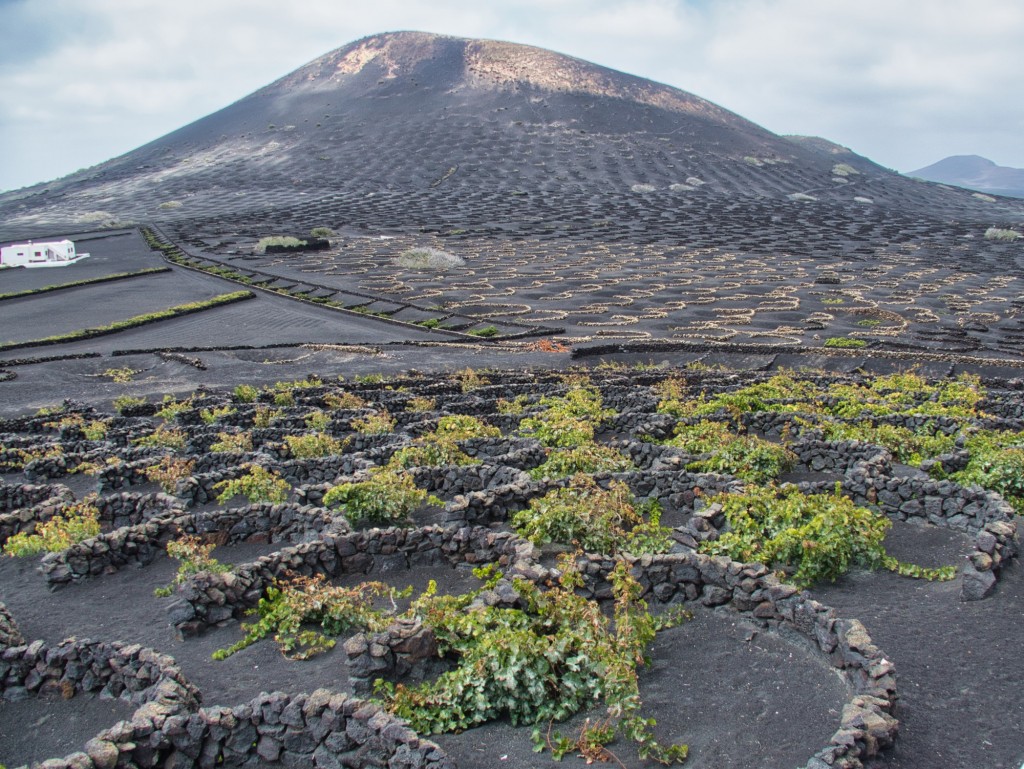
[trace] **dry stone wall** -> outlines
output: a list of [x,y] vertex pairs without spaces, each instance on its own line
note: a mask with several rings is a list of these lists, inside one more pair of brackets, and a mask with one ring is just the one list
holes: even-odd
[[[413,377],[390,383],[354,383],[344,389],[367,400],[366,409],[332,412],[323,430],[344,443],[340,454],[311,460],[291,457],[285,438],[307,432],[310,411],[327,408],[332,383],[291,388],[292,405],[278,406],[279,393],[262,392],[256,404],[240,403],[228,393],[200,393],[171,422],[189,434],[184,451],[138,447],[135,442],[159,424],[152,407],[109,420],[106,441],[85,441],[80,429],[47,427],[53,416],[0,422],[5,452],[0,461],[15,463],[22,448],[61,449],[21,468],[26,479],[63,477],[84,459],[114,462],[96,475],[102,534],[41,559],[44,578],[54,588],[132,566],[145,566],[161,555],[170,540],[190,533],[216,543],[265,542],[283,545],[278,551],[220,573],[201,572],[183,582],[169,607],[170,621],[183,638],[241,619],[276,581],[294,576],[398,573],[416,566],[496,564],[504,578],[479,601],[513,606],[518,599],[510,580],[518,577],[542,586],[559,575],[540,549],[508,529],[511,516],[569,479],[529,477],[550,454],[536,439],[515,435],[522,417],[543,413],[542,399],[566,394],[572,386],[551,374],[489,372],[490,383],[466,392],[454,381],[429,382]],[[806,769],[857,768],[893,743],[897,733],[895,672],[858,620],[845,618],[779,579],[766,567],[697,553],[701,543],[718,536],[728,527],[720,505],[706,503],[709,496],[743,490],[740,479],[686,469],[693,458],[677,448],[652,442],[671,437],[680,420],[657,412],[658,397],[650,387],[673,373],[695,393],[727,393],[745,382],[719,373],[594,371],[591,377],[615,415],[597,428],[600,440],[633,461],[633,471],[591,475],[601,487],[623,481],[636,497],[655,501],[679,518],[669,553],[626,558],[648,601],[734,612],[771,630],[798,635],[846,679],[851,692],[832,740],[809,759]],[[122,645],[71,641],[53,649],[23,640],[12,616],[0,605],[0,675],[4,698],[15,699],[60,685],[129,698],[142,704],[136,716],[101,734],[80,754],[47,762],[48,769],[228,765],[257,767],[278,760],[331,769],[344,766],[451,767],[442,751],[372,705],[325,689],[307,694],[266,694],[232,708],[200,708],[198,695],[167,659],[151,651]],[[965,532],[975,538],[960,570],[964,600],[983,599],[996,589],[999,572],[1019,551],[1014,509],[995,492],[930,478],[929,470],[956,472],[970,460],[964,442],[913,469],[896,463],[888,449],[865,441],[825,441],[814,414],[764,411],[714,414],[708,418],[787,445],[797,457],[802,492],[841,493],[896,520],[916,518]],[[452,414],[475,416],[503,430],[503,436],[462,440],[459,445],[478,465],[409,468],[415,486],[443,498],[444,510],[431,512],[441,524],[352,530],[342,511],[322,508],[323,495],[333,484],[362,478]],[[377,676],[403,681],[431,676],[442,668],[430,627],[402,619],[383,632],[356,634],[344,644],[356,692],[364,692]],[[70,490],[60,485],[0,483],[0,538],[32,530],[74,501]],[[291,488],[291,502],[251,504],[222,510],[216,503],[217,483],[239,477],[252,462],[280,474]],[[149,482],[145,470],[167,455],[191,458],[196,465],[171,494],[125,491]],[[1022,429],[1020,390],[1007,384],[983,403],[991,412],[976,424],[999,429]],[[613,559],[584,553],[577,558],[588,599],[609,600]],[[887,413],[871,423],[957,435],[969,421]],[[354,420],[385,409],[397,419],[394,433],[366,436],[355,431]],[[249,431],[254,451],[242,453],[211,452],[211,444],[224,431]],[[437,398],[436,409],[424,412],[405,410],[414,396]],[[254,427],[257,406],[281,412],[269,427]],[[497,413],[498,403],[526,395],[521,414]],[[213,425],[201,410],[234,407]],[[68,412],[102,416],[71,405]],[[847,380],[823,375],[821,383]]]

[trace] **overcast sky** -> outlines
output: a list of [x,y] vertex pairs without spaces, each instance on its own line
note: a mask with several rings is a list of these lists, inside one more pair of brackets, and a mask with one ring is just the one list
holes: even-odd
[[328,51],[368,34],[405,29],[506,40],[545,47],[688,90],[777,132],[822,135],[897,171],[913,170],[953,154],[981,154],[1002,165],[1024,168],[1024,0],[427,0],[374,0],[366,3],[321,0],[0,0],[0,191],[52,179],[121,154],[225,106]]

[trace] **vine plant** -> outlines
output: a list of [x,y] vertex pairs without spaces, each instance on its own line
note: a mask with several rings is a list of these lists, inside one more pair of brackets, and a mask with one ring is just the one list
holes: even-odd
[[212,542],[205,542],[195,535],[184,535],[178,539],[168,542],[166,551],[169,556],[179,561],[179,566],[174,579],[170,584],[154,589],[154,595],[160,597],[167,597],[173,594],[177,587],[182,584],[190,577],[201,572],[218,573],[225,573],[231,570],[230,565],[222,564],[210,555],[217,545]]
[[24,557],[46,552],[59,552],[77,543],[98,535],[101,529],[98,519],[99,511],[90,501],[86,500],[68,506],[56,516],[38,525],[34,533],[20,532],[11,536],[4,545],[4,553],[9,556]]
[[655,501],[637,503],[625,482],[612,481],[605,490],[590,475],[578,474],[572,478],[568,486],[550,491],[542,498],[531,500],[529,507],[513,514],[511,525],[520,535],[536,544],[555,543],[577,546],[587,551],[609,554],[628,552],[635,554],[666,552],[671,545],[670,529],[660,526],[660,508]]
[[854,564],[869,568],[885,568],[902,575],[933,580],[949,580],[955,576],[955,567],[927,568],[901,562],[885,552],[883,541],[891,523],[887,518],[855,504],[840,493],[839,485],[831,495],[805,495],[793,486],[750,489],[742,494],[722,494],[711,498],[710,502],[722,504],[729,529],[716,539],[703,542],[699,548],[706,553],[726,556],[739,562],[757,562],[786,571],[788,581],[804,588],[820,580],[834,581]]

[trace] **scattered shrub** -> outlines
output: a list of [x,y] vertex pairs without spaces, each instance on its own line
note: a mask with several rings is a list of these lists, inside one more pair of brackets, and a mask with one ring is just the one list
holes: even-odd
[[[336,642],[333,638],[352,628],[364,628],[382,632],[394,617],[395,599],[408,594],[412,590],[400,592],[381,582],[364,582],[352,588],[328,585],[322,575],[317,574],[310,577],[298,576],[279,581],[267,590],[267,594],[250,613],[259,616],[255,623],[243,623],[242,629],[247,635],[230,647],[213,652],[213,659],[222,660],[273,633],[275,641],[285,658],[297,660],[306,659],[333,648]],[[374,604],[381,597],[389,598],[393,607],[391,613],[375,609]],[[319,625],[320,630],[309,629],[307,625]]]
[[159,484],[164,492],[168,494],[174,494],[177,488],[177,481],[190,477],[194,471],[195,460],[172,456],[164,456],[158,464],[146,468],[145,473],[148,480]]
[[454,441],[467,440],[473,438],[500,437],[502,432],[497,428],[487,424],[479,418],[468,415],[447,415],[439,419],[433,434],[438,438]]
[[254,249],[254,253],[259,254],[264,254],[268,246],[298,247],[306,244],[306,241],[290,236],[268,236],[260,239]]
[[168,597],[191,576],[202,572],[217,573],[224,573],[230,571],[230,566],[220,563],[210,555],[215,548],[215,543],[205,543],[198,537],[191,535],[186,535],[178,539],[168,542],[166,550],[168,556],[179,561],[179,566],[174,579],[170,584],[154,589],[154,595],[158,597]]
[[246,431],[240,432],[222,432],[218,433],[218,440],[210,445],[210,451],[216,453],[225,452],[223,453],[251,452],[253,448],[252,434]]
[[[456,667],[433,680],[412,686],[379,682],[376,687],[387,708],[421,734],[461,731],[506,716],[513,725],[532,724],[535,750],[550,748],[555,759],[583,749],[588,761],[610,761],[614,756],[602,746],[619,734],[636,743],[641,760],[651,759],[666,764],[683,762],[688,752],[685,744],[663,745],[653,737],[654,720],[642,717],[637,669],[658,629],[679,623],[686,613],[676,611],[659,621],[650,615],[639,584],[630,576],[627,564],[619,562],[610,576],[615,603],[612,617],[606,616],[599,605],[573,593],[581,578],[573,566],[565,563],[561,583],[544,592],[525,580],[513,583],[527,609],[486,606],[467,610],[477,593],[438,597],[435,585],[414,602],[412,611],[434,630],[440,654],[456,659]],[[577,740],[549,734],[551,722],[563,720],[603,699],[608,718],[593,726],[587,724]]]
[[393,454],[388,464],[393,467],[409,468],[414,467],[431,467],[455,465],[461,466],[475,464],[479,464],[480,460],[473,459],[460,449],[454,441],[430,435],[417,440],[411,445],[403,447]]
[[516,416],[524,413],[528,398],[524,395],[518,395],[512,401],[502,398],[497,400],[496,405],[497,412],[502,415]]
[[592,474],[625,472],[636,468],[631,460],[615,449],[598,444],[590,443],[563,449],[550,450],[546,462],[530,471],[530,476],[535,479],[547,477],[555,479],[569,477],[582,473]]
[[867,342],[864,340],[845,337],[830,337],[824,341],[824,347],[833,348],[859,349],[867,346]]
[[468,367],[455,373],[454,379],[459,383],[462,393],[467,393],[473,390],[490,384],[490,380],[473,369]]
[[99,510],[87,500],[67,506],[61,513],[37,526],[34,533],[21,532],[10,536],[4,546],[3,552],[7,555],[15,557],[26,557],[45,552],[58,552],[66,549],[72,545],[98,535],[101,529],[98,520]]
[[262,429],[269,427],[274,421],[280,418],[284,415],[283,411],[271,408],[267,406],[257,406],[253,416],[253,421],[254,427]]
[[728,474],[753,483],[762,484],[778,477],[796,463],[796,456],[784,447],[754,436],[734,434],[725,423],[703,421],[694,425],[678,425],[674,438],[666,443],[700,457],[686,465],[690,471]]
[[368,480],[344,483],[333,487],[325,494],[323,504],[329,507],[341,507],[344,516],[353,526],[365,523],[380,523],[389,524],[405,521],[411,512],[425,504],[443,505],[442,501],[415,486],[411,476],[391,466],[372,470]]
[[126,411],[146,404],[145,399],[128,395],[122,395],[117,397],[113,401],[113,406],[115,410],[122,414]]
[[406,411],[413,413],[422,413],[432,411],[436,409],[436,399],[423,396],[417,396],[410,399],[406,405]]
[[324,401],[326,406],[333,410],[355,410],[362,409],[367,407],[367,401],[359,396],[353,393],[345,391],[328,393],[324,395]]
[[234,389],[234,396],[236,400],[242,403],[250,403],[255,402],[259,395],[259,390],[255,387],[245,384],[239,384]]
[[175,451],[180,451],[184,450],[186,443],[186,436],[185,432],[179,429],[169,428],[162,424],[157,426],[153,432],[146,436],[134,440],[134,443],[139,446],[158,448],[165,448]]
[[171,394],[166,394],[163,399],[161,409],[154,415],[166,421],[172,421],[181,413],[192,408],[192,402],[190,398],[180,401],[176,400]]
[[1017,241],[1021,237],[1021,233],[1012,229],[1006,229],[993,227],[989,227],[984,234],[985,240],[991,240],[1007,242]]
[[289,484],[275,472],[259,465],[251,464],[245,465],[249,468],[248,473],[237,478],[220,482],[214,485],[214,490],[219,492],[217,499],[218,504],[224,504],[236,496],[241,495],[248,499],[250,503],[267,502],[278,504],[286,501],[291,488]]
[[344,444],[331,436],[321,432],[311,432],[304,435],[291,435],[285,436],[285,441],[289,448],[291,456],[296,459],[303,459],[316,458],[337,455],[344,452]]
[[310,236],[314,238],[326,238],[324,239],[335,237],[337,233],[332,228],[324,226],[320,226],[310,229]]
[[352,428],[361,434],[366,435],[385,435],[393,432],[396,424],[395,419],[385,410],[380,411],[351,421]]
[[136,374],[141,373],[141,370],[133,369],[129,367],[123,367],[121,368],[111,368],[102,372],[102,376],[106,377],[117,383],[126,383],[131,382]]
[[200,417],[203,422],[208,425],[214,424],[224,418],[237,413],[237,409],[228,405],[218,407],[203,409],[200,412]]
[[833,166],[832,171],[833,176],[846,177],[852,175],[858,175],[860,172],[852,166],[846,163],[840,163]]
[[541,498],[531,500],[529,507],[513,514],[511,525],[520,535],[537,545],[554,542],[581,548],[586,551],[607,554],[630,552],[635,554],[667,551],[671,544],[670,530],[660,526],[660,508],[654,500],[637,504],[625,482],[612,481],[607,490],[601,488],[591,476],[580,474],[575,476],[567,487],[554,489]]
[[953,567],[926,569],[900,563],[885,553],[883,541],[891,523],[888,519],[856,505],[837,491],[831,495],[805,495],[792,486],[751,489],[743,494],[723,494],[712,498],[709,502],[722,504],[729,529],[715,540],[703,542],[699,548],[704,552],[726,556],[742,562],[756,561],[774,568],[784,568],[793,584],[806,587],[820,580],[834,581],[854,564],[869,568],[886,568],[903,574],[933,579],[950,579],[954,573]]

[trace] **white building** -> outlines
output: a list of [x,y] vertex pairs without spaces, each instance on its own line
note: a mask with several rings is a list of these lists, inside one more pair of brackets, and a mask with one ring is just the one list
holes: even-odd
[[77,254],[74,242],[66,239],[61,241],[14,244],[0,248],[0,267],[56,267],[69,265],[88,257],[89,253]]

